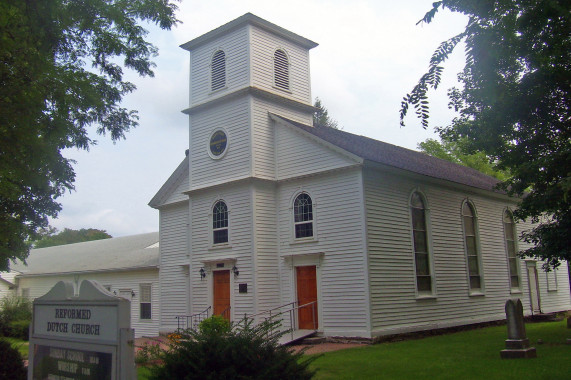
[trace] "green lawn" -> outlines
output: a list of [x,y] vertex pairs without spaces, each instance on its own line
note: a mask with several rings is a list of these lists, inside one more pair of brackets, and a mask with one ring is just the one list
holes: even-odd
[[[318,369],[315,379],[468,379],[571,379],[571,345],[565,345],[566,338],[571,338],[571,330],[567,329],[564,321],[526,324],[528,338],[537,349],[537,358],[504,360],[500,359],[500,350],[504,348],[507,331],[506,326],[492,327],[404,342],[388,343],[333,352],[320,356],[311,367]],[[544,344],[537,344],[537,339],[542,339]]]
[[[561,322],[529,323],[525,326],[530,341],[537,349],[538,358],[504,360],[500,359],[500,352],[505,346],[504,342],[507,334],[506,326],[492,327],[421,339],[390,343],[385,343],[325,353],[313,362],[312,367],[318,369],[315,379],[432,379],[483,379],[487,380],[496,379],[571,379],[571,345],[565,345],[566,338],[571,338],[571,330],[566,328],[565,320]],[[147,379],[148,372],[147,368],[138,368],[138,380]],[[542,339],[544,344],[537,344],[537,339]]]
[[20,353],[23,357],[23,358],[27,359],[28,355],[28,352],[29,342],[15,338],[5,337],[0,337],[0,339],[8,341],[13,347],[17,348]]

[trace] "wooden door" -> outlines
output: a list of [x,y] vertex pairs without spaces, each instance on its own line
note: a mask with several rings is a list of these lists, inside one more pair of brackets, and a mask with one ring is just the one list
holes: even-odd
[[538,273],[537,271],[536,262],[528,261],[526,264],[528,275],[528,279],[530,295],[530,299],[532,314],[536,314],[541,313],[541,309],[539,291]]
[[213,271],[213,315],[223,315],[226,319],[230,320],[230,270],[225,270],[221,271]]
[[316,302],[314,304],[303,307],[298,310],[298,323],[299,329],[317,329],[318,325],[317,310],[317,293],[316,270],[316,266],[301,266],[296,268],[297,294],[298,306],[302,306],[312,302]]

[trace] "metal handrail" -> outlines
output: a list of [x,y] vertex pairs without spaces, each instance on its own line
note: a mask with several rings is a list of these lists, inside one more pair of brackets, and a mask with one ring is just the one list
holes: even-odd
[[189,319],[190,321],[190,328],[195,329],[201,321],[209,317],[211,306],[208,306],[207,308],[200,312],[190,315],[186,315],[174,316],[177,320],[177,330],[181,330],[181,319],[185,318],[185,324],[183,324],[184,328],[187,329],[189,328]]
[[[298,306],[294,306],[298,303],[295,301],[254,314],[249,315],[245,314],[244,319],[236,324],[235,327],[239,326],[242,322],[249,318],[249,319],[253,319],[261,315],[269,313],[269,317],[264,318],[267,320],[274,318],[287,313],[289,314],[290,323],[290,327],[289,332],[291,334],[291,338],[293,341],[293,333],[296,328],[295,324],[296,320],[294,312],[297,310],[307,307],[312,307],[312,315],[313,329],[317,330],[316,312],[315,307],[318,301],[314,301]],[[273,310],[274,311],[291,305],[295,305],[287,310],[272,315]]]
[[227,319],[228,320],[230,320],[230,314],[231,306],[229,306],[224,310],[219,314],[219,315]]

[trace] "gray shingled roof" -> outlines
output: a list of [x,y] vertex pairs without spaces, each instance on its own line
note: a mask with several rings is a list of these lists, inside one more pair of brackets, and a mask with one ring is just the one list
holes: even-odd
[[481,189],[494,191],[494,187],[499,181],[474,169],[430,156],[426,154],[362,136],[327,127],[312,127],[275,115],[280,119],[327,142],[364,159],[415,173],[453,182]]
[[26,261],[27,265],[19,261],[10,265],[10,269],[20,272],[24,275],[33,275],[65,273],[121,270],[130,270],[139,268],[158,267],[159,261],[159,232],[153,232],[144,234],[121,237],[71,244],[31,250],[30,254]]

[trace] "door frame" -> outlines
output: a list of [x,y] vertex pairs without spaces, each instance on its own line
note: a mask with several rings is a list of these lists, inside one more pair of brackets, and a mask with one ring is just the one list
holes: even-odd
[[[536,261],[532,260],[526,260],[526,269],[528,281],[528,288],[530,300],[530,308],[533,315],[542,313],[541,309],[541,305],[540,288],[537,268]],[[536,294],[535,300],[537,303],[537,310],[534,309],[534,299],[532,289],[532,284],[535,284]]]
[[208,304],[212,307],[212,311],[211,315],[215,314],[214,313],[214,276],[213,272],[220,271],[229,271],[230,283],[229,281],[230,293],[230,321],[234,321],[234,298],[235,276],[232,272],[232,267],[236,266],[236,259],[224,259],[215,261],[202,262],[206,271],[208,280],[207,287],[208,288],[207,293]]
[[[322,332],[324,326],[321,281],[322,276],[321,269],[323,258],[323,253],[294,255],[284,257],[288,263],[291,269],[290,272],[290,280],[291,288],[290,298],[291,302],[297,302],[297,279],[296,268],[299,266],[316,266],[316,272],[317,302],[317,318],[318,322],[317,331]],[[294,313],[296,326],[299,326],[298,313]]]

